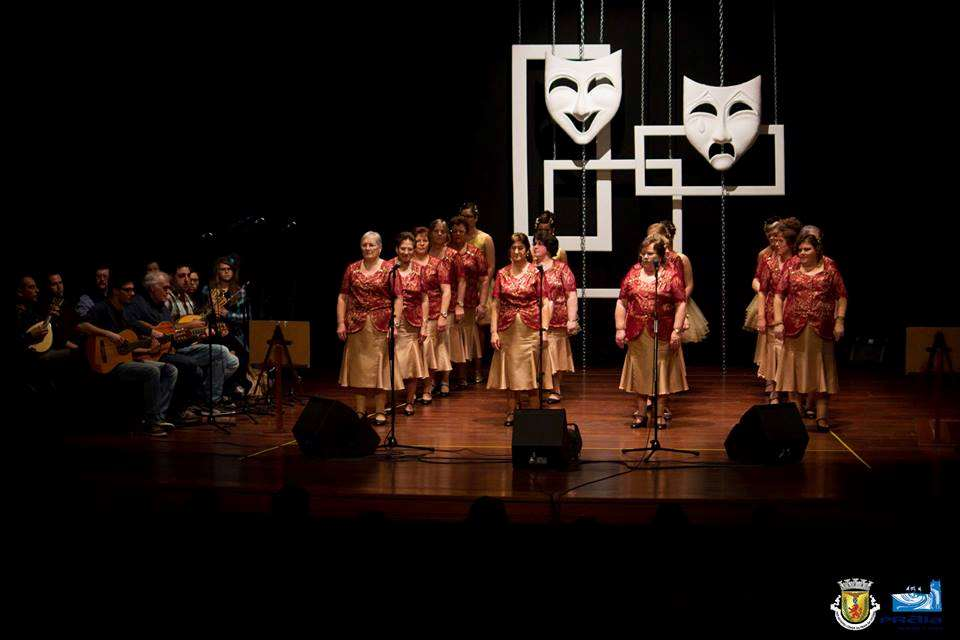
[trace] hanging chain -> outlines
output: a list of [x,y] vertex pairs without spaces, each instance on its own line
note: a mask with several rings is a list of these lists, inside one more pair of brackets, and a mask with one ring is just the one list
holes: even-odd
[[586,179],[587,169],[586,147],[584,144],[581,148],[581,231],[580,244],[581,266],[581,329],[582,333],[581,348],[581,369],[584,374],[587,368],[587,301],[586,297],[587,277],[586,227],[587,223],[586,198]]
[[640,80],[641,94],[640,117],[640,124],[645,126],[646,89],[646,0],[642,0],[641,5],[641,40],[640,44],[641,50],[641,69]]
[[518,44],[522,44],[522,0],[517,0],[518,12],[518,41],[517,39]]
[[[551,51],[552,55],[556,55],[556,0],[552,0],[551,7]],[[557,160],[557,124],[550,118],[551,127],[552,141],[553,160]]]
[[[668,62],[667,66],[668,102],[668,116],[667,121],[668,125],[672,125],[673,103],[673,32],[672,24],[673,22],[672,5],[672,0],[668,0],[667,5],[667,42]],[[672,159],[673,136],[668,136],[668,158]]]
[[721,286],[720,290],[721,296],[721,375],[726,377],[727,371],[728,338],[727,331],[727,232],[726,209],[726,199],[727,193],[724,174],[721,174],[721,218],[720,222],[721,228]]
[[777,29],[776,6],[775,0],[772,4],[773,11],[772,22],[773,67],[773,124],[779,124],[778,111],[778,71],[777,48]]
[[[728,355],[727,298],[727,235],[726,202],[727,191],[725,184],[725,174],[721,174],[721,302],[721,375],[725,378],[727,374]],[[720,85],[724,87],[725,81],[725,21],[724,0],[718,0],[719,21],[719,51]]]
[[719,58],[720,86],[725,86],[725,21],[724,0],[718,0],[719,22]]
[[605,4],[604,0],[601,0],[600,7],[600,20],[599,43],[604,43],[605,19]]
[[580,32],[579,55],[579,60],[584,60],[585,35],[585,5],[584,7],[585,0],[580,0]]

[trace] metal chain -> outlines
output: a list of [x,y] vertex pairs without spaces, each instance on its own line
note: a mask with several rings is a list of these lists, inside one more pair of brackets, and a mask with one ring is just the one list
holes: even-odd
[[724,0],[718,0],[719,22],[719,58],[720,86],[725,86],[725,21]]
[[727,374],[727,359],[728,347],[727,324],[727,235],[726,212],[726,197],[727,193],[724,174],[721,174],[721,283],[720,291],[721,295],[721,375],[725,378]]
[[645,126],[646,90],[646,0],[642,0],[641,5],[641,73],[640,77],[641,93],[640,118],[640,124]]
[[605,19],[605,4],[604,0],[601,0],[600,7],[600,20],[599,43],[604,43]]
[[[668,125],[672,125],[673,103],[673,30],[672,25],[673,21],[672,6],[672,0],[668,0],[667,5],[667,42],[668,62],[667,66],[668,102],[668,116],[667,121]],[[668,136],[668,158],[672,159],[673,136]]]
[[517,0],[518,10],[518,41],[517,39],[518,44],[522,44],[522,0]]
[[772,4],[773,11],[772,22],[773,67],[773,124],[779,124],[778,111],[778,71],[777,48],[777,29],[776,4],[775,0]]
[[[552,0],[551,13],[551,53],[555,56],[556,42],[556,0]],[[550,118],[552,138],[553,161],[557,159],[557,124]]]
[[584,60],[585,35],[585,0],[580,0],[580,32],[579,55],[579,60]]
[[586,180],[587,168],[586,148],[584,144],[581,148],[581,231],[580,244],[581,266],[581,330],[582,334],[581,347],[581,371],[586,374],[587,364],[587,301],[586,297],[587,277],[586,227],[587,223],[586,198]]

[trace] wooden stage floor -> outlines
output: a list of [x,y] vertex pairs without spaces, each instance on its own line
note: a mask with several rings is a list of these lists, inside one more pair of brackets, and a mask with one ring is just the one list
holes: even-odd
[[[503,500],[511,523],[595,522],[605,524],[647,524],[665,517],[679,517],[692,524],[723,525],[763,524],[784,525],[881,523],[906,525],[919,508],[953,500],[958,455],[956,446],[918,445],[918,434],[929,422],[929,391],[922,380],[869,371],[841,371],[842,392],[830,408],[837,432],[823,435],[810,428],[809,446],[801,464],[779,467],[734,465],[728,461],[722,446],[728,431],[750,405],[765,401],[760,384],[749,370],[732,371],[724,381],[715,368],[694,368],[688,373],[691,391],[673,400],[673,428],[661,433],[662,446],[700,450],[699,458],[660,452],[651,463],[639,464],[640,454],[621,456],[620,448],[644,446],[651,432],[629,429],[632,400],[618,389],[619,370],[595,370],[568,378],[564,390],[568,421],[579,423],[584,441],[581,467],[568,472],[514,470],[509,462],[511,430],[503,426],[504,396],[475,386],[417,410],[416,416],[396,418],[401,443],[437,447],[435,454],[325,461],[305,458],[295,444],[263,451],[292,441],[289,431],[302,407],[288,408],[286,433],[274,434],[272,416],[258,416],[258,425],[240,417],[226,434],[206,425],[179,429],[163,440],[124,433],[96,433],[96,427],[64,435],[64,493],[68,512],[108,515],[130,511],[163,515],[206,510],[220,514],[270,514],[277,490],[289,485],[305,490],[312,519],[342,521],[374,515],[397,522],[463,522],[476,498],[489,495]],[[352,403],[350,394],[336,387],[334,374],[307,381],[308,392]],[[955,422],[960,412],[955,398],[943,413]]]

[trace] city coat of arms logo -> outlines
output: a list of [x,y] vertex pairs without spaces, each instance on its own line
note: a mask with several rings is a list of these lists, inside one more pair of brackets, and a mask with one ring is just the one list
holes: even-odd
[[834,611],[837,622],[846,629],[853,630],[861,630],[867,628],[874,622],[876,615],[880,608],[874,597],[869,594],[873,581],[857,578],[838,581],[841,593],[829,608]]

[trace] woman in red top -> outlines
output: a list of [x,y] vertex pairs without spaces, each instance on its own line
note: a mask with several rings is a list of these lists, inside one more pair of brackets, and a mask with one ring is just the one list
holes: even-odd
[[464,388],[468,385],[467,380],[466,363],[473,362],[474,380],[481,373],[482,346],[477,322],[486,314],[487,302],[487,263],[482,251],[466,241],[467,223],[462,217],[456,216],[450,220],[450,247],[458,252],[461,265],[456,295],[455,322],[451,330],[451,360],[457,367],[457,387]]
[[[672,268],[660,268],[656,276],[653,262],[656,257],[662,265],[666,255],[666,246],[661,237],[651,235],[641,243],[640,261],[632,267],[623,279],[615,313],[616,343],[620,348],[628,347],[621,376],[620,387],[624,391],[637,394],[637,412],[632,426],[637,429],[647,424],[647,399],[653,395],[654,308],[658,313],[658,384],[656,395],[665,396],[688,390],[683,360],[679,357],[681,341],[680,331],[686,312],[686,298],[685,289],[678,273]],[[662,414],[664,403],[658,403],[660,414],[656,418],[661,427],[666,424]]]
[[786,265],[794,255],[798,226],[784,222],[774,231],[774,251],[761,259],[754,279],[759,285],[758,291],[759,309],[757,324],[758,336],[757,344],[758,358],[758,376],[766,381],[765,392],[769,394],[769,401],[772,405],[780,402],[780,395],[775,386],[776,373],[782,356],[783,339],[775,334],[774,297]]
[[548,403],[553,404],[562,401],[561,387],[563,372],[574,372],[574,364],[570,342],[570,337],[579,331],[578,316],[578,302],[575,277],[568,265],[556,258],[558,247],[558,239],[548,231],[536,231],[533,252],[535,262],[544,269],[544,288],[547,296],[553,303],[553,311],[549,330],[545,337],[550,353],[553,370],[554,385],[547,398]]
[[[746,309],[745,316],[744,329],[749,331],[756,332],[760,313],[760,304],[759,291],[760,285],[758,277],[762,264],[767,257],[777,254],[778,237],[776,231],[780,221],[779,218],[768,218],[764,224],[764,233],[768,241],[768,245],[758,253],[752,286],[755,295]],[[758,333],[754,356],[754,363],[759,367],[765,347],[763,333]]]
[[[449,354],[449,333],[447,329],[448,312],[451,300],[450,263],[441,258],[445,244],[445,222],[434,220],[433,229],[438,222],[443,225],[441,233],[434,233],[425,227],[418,227],[413,231],[416,241],[413,261],[415,267],[420,269],[422,285],[428,296],[429,301],[426,337],[422,346],[425,365],[429,371],[431,380],[425,381],[421,401],[424,405],[432,402],[433,386],[432,382],[439,379],[439,384],[448,386],[448,377],[452,367]],[[431,255],[434,248],[434,237],[438,240],[436,247],[438,256]]]
[[422,346],[427,336],[427,327],[424,320],[429,314],[429,297],[422,283],[422,270],[413,260],[415,248],[415,236],[409,232],[403,232],[397,237],[396,248],[397,258],[388,262],[391,269],[398,263],[395,282],[398,296],[402,299],[402,313],[396,316],[396,367],[404,383],[406,394],[406,404],[403,410],[405,415],[413,415],[418,382],[429,377]]
[[[451,296],[446,308],[448,311],[454,308],[454,303],[459,290],[459,284],[462,279],[463,270],[459,252],[448,245],[450,235],[446,221],[438,218],[433,221],[430,226],[430,243],[429,256],[438,259],[449,276]],[[452,355],[455,313],[454,317],[442,316],[445,322],[441,325],[439,318],[437,326],[441,337],[451,364],[451,371],[453,367]],[[442,397],[448,397],[450,390],[449,384],[450,370],[438,374],[439,384],[432,389],[433,394]]]
[[[491,343],[495,350],[486,388],[507,390],[508,410],[505,426],[512,426],[515,408],[520,408],[524,391],[529,395],[531,405],[535,405],[542,354],[542,389],[553,388],[552,367],[549,348],[544,348],[541,355],[539,329],[548,330],[554,307],[545,290],[541,296],[538,271],[530,262],[530,243],[525,233],[514,233],[511,237],[510,255],[511,264],[499,270],[495,280],[491,310]],[[542,302],[542,326],[540,322],[540,311],[538,300]]]
[[776,335],[784,339],[783,355],[776,374],[777,391],[789,393],[790,401],[799,403],[798,393],[806,393],[815,400],[817,431],[828,431],[830,427],[827,419],[829,395],[837,393],[838,386],[833,344],[844,335],[844,321],[847,304],[847,292],[838,268],[825,265],[820,239],[810,233],[799,237],[797,244],[798,268],[785,270],[777,287],[774,302],[774,328]]
[[[338,384],[355,390],[356,411],[361,417],[366,416],[368,398],[374,397],[375,412],[373,422],[381,425],[386,423],[384,412],[386,397],[385,391],[391,388],[388,340],[392,296],[389,287],[389,267],[380,257],[382,242],[379,233],[368,231],[361,239],[362,260],[349,264],[345,271],[337,304],[337,334],[341,341],[346,341]],[[395,389],[402,389],[403,383],[399,375],[395,375],[393,382]],[[396,313],[403,312],[399,297],[394,304]]]

